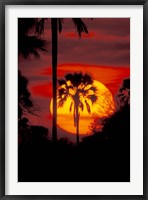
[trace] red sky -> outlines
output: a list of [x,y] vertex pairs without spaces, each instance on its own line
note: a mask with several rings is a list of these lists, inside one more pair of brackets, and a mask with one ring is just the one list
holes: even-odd
[[[88,72],[92,74],[94,79],[98,80],[106,86],[111,92],[113,96],[115,95],[118,90],[123,79],[130,76],[130,19],[126,18],[97,18],[92,20],[90,19],[83,19],[88,28],[89,34],[83,34],[81,38],[78,37],[76,30],[73,23],[71,19],[64,19],[63,28],[62,32],[58,36],[58,78],[63,78],[66,73],[76,71]],[[52,82],[51,53],[51,38],[50,19],[46,20],[45,28],[43,38],[48,41],[48,52],[45,54],[41,54],[40,59],[36,59],[32,58],[25,60],[21,58],[19,62],[19,68],[24,76],[29,80],[28,87],[31,93],[33,99],[40,108],[40,117],[36,117],[30,116],[30,120],[31,124],[40,125],[46,126],[51,131],[51,119],[49,109],[49,105],[52,95]],[[67,133],[59,129],[58,133],[59,137],[66,137]]]

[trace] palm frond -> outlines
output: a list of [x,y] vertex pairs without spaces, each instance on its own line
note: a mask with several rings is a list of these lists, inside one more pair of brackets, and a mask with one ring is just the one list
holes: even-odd
[[81,90],[80,88],[79,91],[82,95],[84,98],[88,98],[86,97],[91,93],[95,94],[97,92],[97,88],[95,86],[91,86],[91,88],[90,86],[87,90],[84,86]]
[[59,79],[58,82],[59,86],[66,85],[66,81],[63,79]]
[[89,85],[90,83],[90,86],[93,82],[92,77],[88,74],[86,73],[83,77],[83,84],[85,85]]
[[92,104],[96,103],[98,99],[98,97],[94,94],[92,95],[88,95],[87,98],[91,100]]
[[45,19],[47,18],[40,18],[42,19],[38,19],[36,26],[36,33],[40,35],[43,34],[44,34],[44,27]]
[[36,22],[38,20],[35,18],[18,18],[18,36],[22,35],[26,35],[36,26]]
[[76,110],[74,105],[73,119],[74,117],[74,127],[76,127]]
[[79,107],[83,113],[84,108],[84,105],[80,100]]
[[69,110],[71,113],[73,106],[73,102],[71,102]]
[[64,88],[60,88],[59,90],[58,88],[58,98],[61,99],[63,95],[67,94],[66,93],[66,90]]
[[89,103],[85,100],[85,102],[88,113],[91,113],[91,111]]
[[71,83],[73,87],[78,87],[82,82],[83,74],[81,73],[76,73],[76,72],[73,74],[69,74],[71,73],[66,74],[65,77],[66,81],[70,81],[70,83]]
[[59,99],[58,104],[57,102],[58,107],[63,107],[63,106],[67,99],[67,96],[62,97],[64,98]]
[[78,106],[78,110],[82,112],[84,111],[84,107],[86,106],[87,112],[90,113],[91,113],[91,108],[90,103],[95,103],[98,99],[97,94],[96,96],[97,89],[93,84],[93,80],[89,74],[84,74],[84,75],[80,72],[76,72],[72,74],[70,73],[69,73],[65,75],[65,79],[62,79],[57,82],[59,82],[58,97],[59,101],[57,106],[62,107],[67,99],[68,98],[70,98],[71,101],[69,109],[70,112],[73,112],[74,124],[75,127],[76,125],[76,109]]
[[72,78],[73,80],[73,74],[69,73],[68,72],[65,76],[66,81],[71,81]]
[[75,87],[81,86],[80,85],[82,82],[82,77],[83,77],[82,73],[75,73],[74,72],[73,77],[71,80],[72,85]]
[[79,37],[81,37],[82,32],[89,34],[88,33],[87,26],[85,24],[81,19],[82,18],[72,18],[73,21],[75,26],[76,26]]
[[26,36],[22,38],[19,37],[18,46],[18,51],[21,56],[22,54],[24,58],[28,58],[30,54],[34,55],[36,58],[40,57],[40,53],[39,55],[38,51],[45,52],[47,52],[46,45],[47,47],[47,42],[46,44],[45,40],[40,39],[35,36]]
[[97,88],[94,86],[92,86],[88,89],[94,92],[95,94],[97,92]]
[[58,20],[59,32],[60,34],[62,31],[62,25],[64,22],[62,18],[59,18]]

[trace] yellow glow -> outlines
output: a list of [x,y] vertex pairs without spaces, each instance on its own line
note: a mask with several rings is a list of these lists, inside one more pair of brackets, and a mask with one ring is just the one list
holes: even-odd
[[[115,105],[111,92],[101,83],[95,80],[93,84],[97,89],[97,93],[95,94],[99,97],[98,98],[97,102],[92,105],[93,104],[90,104],[91,110],[91,114],[88,113],[86,108],[84,105],[84,109],[82,113],[80,110],[80,112],[79,130],[80,134],[88,134],[90,124],[93,122],[93,115],[95,114],[99,117],[106,117],[112,114],[115,110]],[[58,107],[57,110],[57,125],[61,128],[70,133],[76,134],[76,128],[74,125],[73,112],[69,113],[71,112],[69,110],[71,101],[72,100],[68,99],[67,100],[63,106],[64,107]],[[53,102],[52,99],[50,105],[50,111],[52,115],[52,110]]]

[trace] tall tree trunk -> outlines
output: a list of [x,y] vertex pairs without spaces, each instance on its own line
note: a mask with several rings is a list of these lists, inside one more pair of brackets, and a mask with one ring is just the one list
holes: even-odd
[[77,104],[75,110],[76,108],[76,140],[78,146],[79,143],[79,115],[78,110],[78,106]]
[[52,136],[53,142],[56,142],[57,140],[57,57],[58,49],[57,51],[58,47],[58,37],[57,24],[58,26],[57,22],[57,18],[51,18],[51,22],[52,38],[52,79],[53,95],[53,113],[52,130]]

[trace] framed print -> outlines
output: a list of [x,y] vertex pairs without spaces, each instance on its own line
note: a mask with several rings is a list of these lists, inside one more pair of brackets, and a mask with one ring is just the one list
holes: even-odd
[[1,23],[2,27],[1,34],[1,123],[1,175],[1,197],[30,198],[36,196],[43,198],[77,198],[85,196],[87,198],[104,198],[147,199],[147,129],[146,125],[147,113],[146,103],[147,99],[147,67],[147,11],[148,1],[101,1],[84,2],[48,1],[12,1],[1,2]]

